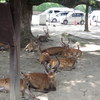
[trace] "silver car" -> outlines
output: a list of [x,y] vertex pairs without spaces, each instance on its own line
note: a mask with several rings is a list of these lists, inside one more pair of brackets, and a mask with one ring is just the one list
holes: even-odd
[[74,24],[74,22],[77,24],[79,24],[83,25],[85,21],[85,13],[80,11],[75,11],[73,12],[69,12],[66,17],[61,20],[60,21],[61,24],[66,24],[64,25],[70,24]]
[[67,11],[62,11],[64,12],[60,12],[55,15],[56,16],[51,17],[51,22],[56,22],[54,23],[59,22],[60,22],[60,20],[66,17],[69,12]]

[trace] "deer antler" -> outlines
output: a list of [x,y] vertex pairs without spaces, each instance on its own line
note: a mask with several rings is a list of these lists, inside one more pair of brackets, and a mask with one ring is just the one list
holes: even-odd
[[58,56],[55,56],[58,61],[58,62],[54,67],[54,69],[55,67],[54,72],[56,72],[58,67],[60,64],[60,62],[58,58],[56,57]]
[[63,46],[66,45],[63,41],[63,38],[61,38],[61,41]]
[[43,62],[43,64],[45,68],[46,73],[49,73],[49,70],[47,68],[47,63],[45,62]]
[[47,26],[45,31],[44,26],[43,29],[45,33],[48,33],[48,26]]
[[70,38],[68,38],[68,41],[67,46],[70,42]]

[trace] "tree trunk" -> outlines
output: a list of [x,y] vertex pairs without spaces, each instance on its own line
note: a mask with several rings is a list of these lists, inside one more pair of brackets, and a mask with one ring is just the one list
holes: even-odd
[[90,31],[88,29],[88,11],[89,7],[90,6],[86,5],[86,9],[85,22],[85,27],[84,31],[88,31],[86,32]]
[[20,43],[21,41],[21,47],[25,47],[28,42],[29,44],[30,40],[30,39],[34,38],[31,32],[31,25],[32,11],[32,5],[28,4],[28,2],[23,2],[25,1],[21,0],[21,38]]

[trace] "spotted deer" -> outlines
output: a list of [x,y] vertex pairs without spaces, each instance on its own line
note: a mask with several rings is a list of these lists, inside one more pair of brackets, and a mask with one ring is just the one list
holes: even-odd
[[29,73],[23,74],[23,76],[24,78],[29,80],[30,84],[30,86],[36,89],[36,91],[38,91],[46,93],[50,91],[56,91],[56,87],[55,74],[60,63],[59,60],[58,61],[54,67],[54,70],[52,71],[48,70],[47,65],[48,64],[44,63],[43,64],[45,68],[45,73]]
[[49,30],[47,26],[45,30],[43,26],[43,28],[45,35],[37,35],[37,39],[41,42],[48,42],[49,39],[47,38],[50,38],[49,34]]
[[[77,62],[77,58],[69,57],[71,58],[58,58],[60,63],[59,68],[58,66],[58,71],[62,70],[69,71],[70,71],[75,68],[75,63]],[[51,59],[49,63],[48,62],[49,68],[50,70],[54,68],[53,66],[57,63],[57,59]]]
[[38,51],[38,46],[39,46],[36,42],[32,41],[29,41],[31,42],[26,45],[26,47],[22,50],[31,52],[34,51]]
[[78,58],[82,56],[82,52],[83,51],[79,50],[79,46],[78,44],[78,49],[71,48],[70,49],[68,45],[67,48],[64,49],[62,53],[62,56],[68,57],[73,56],[75,59],[77,57]]

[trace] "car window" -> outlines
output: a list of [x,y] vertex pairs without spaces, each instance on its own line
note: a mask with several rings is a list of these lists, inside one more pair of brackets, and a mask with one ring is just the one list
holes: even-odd
[[52,11],[51,9],[48,13],[50,14],[54,12]]
[[72,17],[83,17],[85,15],[82,13],[74,13],[73,12]]
[[68,14],[69,13],[61,13],[61,16],[64,16]]
[[73,17],[77,17],[77,13],[73,13],[72,16]]
[[84,16],[83,13],[77,13],[77,17],[81,17]]
[[55,13],[61,12],[58,10],[54,10]]
[[61,16],[65,16],[69,13],[60,13],[56,15],[57,17]]

